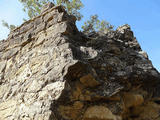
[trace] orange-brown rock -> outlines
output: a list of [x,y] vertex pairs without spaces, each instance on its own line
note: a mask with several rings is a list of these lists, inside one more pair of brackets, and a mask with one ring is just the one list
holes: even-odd
[[126,108],[135,107],[143,104],[144,100],[143,96],[139,94],[131,93],[124,93],[124,94],[123,98],[124,102]]
[[112,113],[107,107],[101,106],[92,106],[88,108],[87,109],[85,113],[84,112],[84,116],[83,120],[116,120],[116,116],[112,114]]
[[86,75],[80,78],[80,81],[84,86],[89,87],[95,87],[99,85],[99,82],[95,80],[95,79],[91,74],[87,74],[89,75]]
[[160,110],[160,105],[157,104],[153,102],[149,102],[145,103],[143,106],[139,106],[134,108],[130,111],[130,116],[136,116],[132,119],[130,120],[159,120],[160,119],[159,108]]
[[64,117],[62,118],[69,119],[76,119],[80,118],[81,113],[82,115],[81,111],[83,107],[84,106],[82,102],[78,101],[76,102],[71,106],[60,106],[59,109],[60,114]]

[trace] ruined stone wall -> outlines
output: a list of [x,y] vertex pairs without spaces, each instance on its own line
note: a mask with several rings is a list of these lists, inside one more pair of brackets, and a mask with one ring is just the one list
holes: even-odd
[[[76,27],[69,28],[73,23],[73,27],[76,19],[72,16],[67,15],[62,6],[57,6],[51,8],[43,13],[39,16],[33,19],[26,22],[11,32],[8,39],[0,42],[0,120],[11,119],[19,120],[24,119],[34,119],[39,120],[48,119],[51,115],[50,105],[52,100],[57,99],[61,91],[64,87],[63,72],[65,72],[65,66],[69,65],[71,62],[75,63],[72,59],[72,55],[68,42],[66,44],[67,38],[63,37],[66,33],[66,35],[73,31],[76,31]],[[63,58],[65,56],[70,57],[68,61]]]
[[153,66],[147,55],[140,47],[129,25],[120,26],[116,31],[112,31],[106,34],[102,33],[94,33],[86,35],[78,31],[75,25],[75,17],[68,15],[61,6],[54,6],[51,3],[42,11],[41,15],[26,22],[11,32],[7,40],[0,41],[0,120],[160,120],[160,104],[159,93],[160,75]]

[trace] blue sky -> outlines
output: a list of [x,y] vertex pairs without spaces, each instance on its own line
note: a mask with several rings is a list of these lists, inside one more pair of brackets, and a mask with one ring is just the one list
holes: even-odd
[[[103,19],[108,21],[116,27],[120,25],[127,24],[131,25],[132,30],[133,30],[135,35],[143,50],[147,52],[149,56],[150,59],[155,67],[160,71],[160,45],[159,47],[160,41],[160,0],[82,0],[83,4],[84,2],[84,7],[81,11],[81,13],[85,16],[82,20],[82,21],[77,23],[78,29],[82,25],[85,20],[89,19],[90,15],[98,14],[100,19]],[[7,21],[8,23],[13,24],[20,25],[23,21],[22,19],[26,17],[26,15],[22,10],[22,5],[17,1],[19,0],[0,0],[0,21],[3,20]],[[0,39],[4,39],[6,38],[9,31],[0,24]]]

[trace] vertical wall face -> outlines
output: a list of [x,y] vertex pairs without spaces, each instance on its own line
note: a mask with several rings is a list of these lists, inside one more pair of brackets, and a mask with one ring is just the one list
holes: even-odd
[[[0,42],[0,120],[23,120],[21,119],[28,120],[48,120],[51,115],[50,105],[52,101],[58,98],[64,88],[65,81],[63,79],[66,65],[67,66],[74,62],[71,51],[69,48],[69,44],[65,41],[68,41],[62,36],[72,33],[72,30],[76,31],[76,27],[74,25],[75,22],[74,17],[68,15],[61,6],[56,6],[58,7],[53,7],[45,11],[39,16],[31,20],[26,22],[22,25],[16,29],[10,34],[8,39]],[[68,28],[72,25],[72,28]]]
[[129,26],[125,25],[120,27],[115,31],[110,32],[106,34],[100,33],[91,34],[87,36],[78,32],[78,31],[75,25],[75,17],[68,15],[61,6],[51,7],[53,4],[49,4],[38,17],[26,22],[19,27],[12,31],[7,40],[3,41],[0,41],[0,120],[154,120],[160,119],[159,113],[160,109],[160,95],[159,93],[160,75],[152,65],[145,52],[141,50],[141,49]]

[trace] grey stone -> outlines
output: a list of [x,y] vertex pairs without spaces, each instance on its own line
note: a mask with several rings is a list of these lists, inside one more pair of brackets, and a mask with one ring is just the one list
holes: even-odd
[[[68,15],[62,6],[55,6],[50,2],[42,11],[41,15],[26,22],[11,32],[8,39],[0,42],[0,120],[52,120],[85,120],[84,114],[85,114],[88,107],[99,106],[93,108],[101,108],[102,111],[93,110],[99,113],[102,112],[101,116],[92,114],[92,119],[102,119],[104,109],[110,111],[109,113],[104,115],[105,116],[111,115],[113,120],[126,119],[130,120],[134,119],[139,120],[143,119],[144,120],[157,119],[160,109],[159,105],[152,100],[160,97],[159,93],[160,89],[159,85],[160,75],[153,66],[146,53],[142,51],[139,44],[134,36],[130,26],[126,25],[120,27],[115,31],[111,31],[106,33],[100,32],[93,32],[89,34],[84,34],[78,31],[75,25],[75,17]],[[153,117],[149,112],[144,114],[145,109],[140,112],[134,111],[141,107],[147,109],[146,104],[153,103],[153,106],[149,106],[150,109],[158,113]],[[124,98],[126,94],[129,95],[130,108],[126,108],[126,102]],[[151,117],[141,118],[142,115],[151,115]],[[90,111],[87,111],[87,116],[91,115]]]

